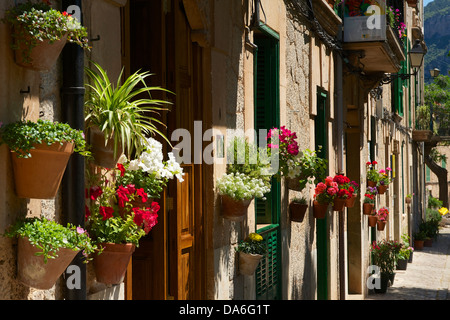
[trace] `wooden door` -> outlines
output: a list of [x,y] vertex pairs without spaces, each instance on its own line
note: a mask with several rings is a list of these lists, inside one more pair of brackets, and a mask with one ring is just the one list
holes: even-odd
[[[185,174],[182,184],[175,179],[170,181],[159,202],[161,206],[158,223],[148,236],[142,239],[132,258],[132,265],[129,269],[128,284],[127,298],[138,299],[200,299],[204,297],[204,253],[202,226],[204,218],[202,212],[202,164],[193,164],[193,157],[190,162],[182,164]],[[194,121],[202,118],[202,106],[201,49],[191,41],[189,26],[183,10],[182,1],[146,0],[130,0],[124,10],[129,32],[129,46],[127,62],[131,73],[141,68],[155,74],[150,84],[164,87],[175,93],[164,97],[173,103],[169,111],[163,114],[161,120],[167,125],[166,136],[170,139],[172,132],[179,128],[187,129],[191,133],[192,151],[194,142]],[[171,146],[165,143],[165,152],[171,151]]]

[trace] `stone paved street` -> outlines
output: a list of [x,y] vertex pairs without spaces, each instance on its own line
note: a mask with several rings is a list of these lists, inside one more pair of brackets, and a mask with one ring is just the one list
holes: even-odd
[[[448,223],[445,227],[440,229],[440,234],[436,242],[434,241],[432,247],[424,247],[423,251],[414,251],[412,263],[408,263],[407,270],[396,270],[395,279],[393,285],[388,288],[386,294],[377,294],[373,293],[368,295],[366,300],[450,300],[450,226]],[[450,219],[443,218],[449,222]]]

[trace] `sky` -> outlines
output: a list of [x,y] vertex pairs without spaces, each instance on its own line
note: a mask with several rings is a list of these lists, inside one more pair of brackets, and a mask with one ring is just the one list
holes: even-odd
[[429,3],[433,1],[434,0],[424,0],[424,7]]

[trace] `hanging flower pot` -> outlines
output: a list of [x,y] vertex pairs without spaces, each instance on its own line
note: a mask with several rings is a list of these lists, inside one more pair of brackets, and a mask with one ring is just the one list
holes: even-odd
[[364,203],[363,206],[363,214],[366,215],[370,215],[372,213],[374,206],[374,204],[368,203]]
[[367,184],[368,186],[374,188],[372,187],[376,187],[377,183],[374,181],[369,181],[371,180],[367,181]]
[[69,159],[74,149],[73,143],[66,142],[62,143],[54,143],[49,146],[45,143],[34,145],[35,149],[30,150],[31,158],[19,158],[15,152],[11,152],[13,167],[16,193],[18,197],[25,198],[48,199],[54,198],[58,190]]
[[387,185],[379,185],[378,187],[377,185],[378,194],[384,194],[386,191],[388,187]]
[[119,284],[123,281],[127,268],[129,262],[132,255],[135,250],[135,245],[130,243],[124,244],[104,243],[99,245],[104,248],[100,254],[94,254],[94,258],[93,260],[97,281],[108,285]]
[[386,223],[386,221],[382,220],[378,220],[377,223],[377,230],[379,231],[383,231],[385,227]]
[[91,150],[93,157],[93,163],[99,166],[106,168],[115,168],[117,164],[119,158],[122,153],[122,148],[120,142],[116,154],[114,154],[114,139],[108,139],[105,143],[105,137],[103,132],[96,126],[89,127],[89,141],[91,146]]
[[263,256],[264,255],[256,254],[252,254],[241,252],[239,252],[239,270],[240,274],[247,275],[253,275],[259,263]]
[[[39,41],[37,45],[31,49],[28,56],[24,58],[24,52],[26,52],[26,47],[29,46],[29,40],[21,40],[18,49],[14,51],[15,53],[15,62],[19,65],[28,69],[39,71],[48,71],[55,65],[58,58],[67,41],[67,35],[59,40],[52,42],[48,41],[50,40]],[[27,37],[28,39],[31,37]]]
[[54,198],[57,192],[68,161],[72,153],[75,152],[85,156],[89,154],[85,149],[85,143],[83,131],[71,128],[68,124],[49,121],[39,119],[35,122],[31,121],[19,121],[7,124],[0,127],[0,144],[6,144],[10,148],[14,175],[16,192],[19,197],[28,198],[48,199]]
[[345,203],[346,199],[342,198],[334,198],[333,203],[333,210],[336,211],[343,211],[344,207],[345,207]]
[[313,204],[313,214],[314,218],[318,219],[322,219],[325,218],[326,214],[328,209],[329,203],[327,203],[323,204],[316,201],[314,201]]
[[349,198],[345,199],[345,206],[348,208],[353,208],[356,200],[356,195],[354,194]]
[[304,218],[308,205],[292,201],[289,205],[290,215],[290,220],[293,221],[298,222],[302,222]]
[[373,227],[377,226],[377,221],[378,219],[376,215],[370,215],[368,218],[368,223],[369,227]]
[[300,185],[299,178],[287,178],[286,176],[286,183],[288,187],[288,189],[295,191],[302,191],[302,189]]
[[224,218],[235,221],[239,221],[243,219],[247,214],[248,207],[253,199],[243,200],[236,200],[226,195],[221,195],[222,214]]
[[412,202],[412,198],[408,197],[405,198],[405,203],[410,204]]
[[64,248],[60,248],[57,253],[58,257],[54,259],[48,259],[46,264],[42,255],[37,255],[35,254],[42,251],[28,241],[28,238],[18,237],[18,258],[17,263],[18,277],[19,281],[26,285],[37,289],[44,290],[50,289],[55,283],[77,254],[80,251],[75,251],[71,249]]

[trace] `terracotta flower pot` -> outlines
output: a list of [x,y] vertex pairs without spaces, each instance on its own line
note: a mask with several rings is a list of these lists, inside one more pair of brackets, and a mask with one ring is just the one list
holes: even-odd
[[314,201],[313,204],[313,214],[314,218],[318,219],[322,219],[325,218],[326,214],[328,209],[329,203],[322,204],[316,201]]
[[384,194],[386,191],[388,187],[387,185],[379,185],[381,186],[377,186],[378,195],[379,194]]
[[373,215],[369,215],[368,219],[368,223],[369,227],[373,227],[377,226],[377,220],[378,220],[377,216]]
[[288,189],[296,191],[300,191],[302,190],[300,186],[299,179],[300,178],[291,179],[293,178],[286,178],[285,181],[288,187]]
[[130,243],[124,244],[104,243],[100,245],[104,248],[101,254],[94,254],[94,258],[93,260],[97,281],[108,285],[119,284],[123,281],[127,268],[129,262],[132,255],[135,250],[135,245]]
[[380,220],[378,220],[377,223],[377,230],[379,231],[383,231],[385,227],[386,223],[386,221]]
[[58,41],[51,43],[48,39],[40,42],[38,40],[38,45],[31,50],[30,55],[27,60],[23,55],[23,50],[27,48],[28,44],[22,41],[20,43],[19,47],[14,51],[15,57],[15,62],[19,65],[28,69],[39,71],[47,71],[51,69],[55,64],[63,49],[67,41],[67,35]]
[[363,214],[366,215],[370,215],[372,213],[374,206],[373,204],[368,203],[364,203],[363,206]]
[[336,211],[343,211],[344,207],[345,207],[345,203],[346,199],[340,198],[335,198],[333,201],[333,210]]
[[259,263],[263,256],[258,254],[250,254],[242,252],[239,252],[239,273],[245,275],[253,275]]
[[374,186],[375,188],[377,183],[373,181],[369,181],[371,180],[367,181],[367,184],[368,186],[373,188]]
[[424,244],[424,240],[414,240],[414,250],[423,250]]
[[302,204],[294,202],[292,202],[289,204],[290,214],[290,219],[291,221],[302,222],[304,218],[308,205],[306,204]]
[[345,202],[345,206],[348,208],[353,208],[356,200],[356,194],[352,195],[352,197],[346,199]]
[[117,153],[118,154],[114,155],[114,140],[110,139],[105,143],[105,138],[104,134],[97,126],[89,127],[89,142],[91,146],[91,150],[93,158],[93,163],[99,166],[106,168],[115,168],[118,160],[123,151],[120,142],[118,148]]
[[405,199],[405,203],[409,204],[410,203],[412,202],[412,198],[406,197]]
[[13,167],[16,193],[18,197],[25,198],[50,199],[55,197],[58,190],[67,165],[68,160],[73,152],[74,147],[73,143],[66,142],[61,145],[60,143],[54,143],[49,146],[46,143],[35,145],[35,149],[30,150],[31,158],[18,158],[15,152],[11,152]]
[[222,214],[225,219],[236,221],[240,221],[244,219],[247,214],[248,207],[253,199],[237,201],[226,195],[221,195]]
[[54,259],[48,259],[46,264],[42,256],[36,256],[35,253],[41,251],[29,242],[27,238],[18,237],[18,258],[17,262],[18,280],[27,286],[42,290],[46,290],[52,288],[60,276],[72,261],[79,251],[75,251],[71,249],[62,248],[57,252],[58,257]]

